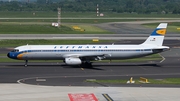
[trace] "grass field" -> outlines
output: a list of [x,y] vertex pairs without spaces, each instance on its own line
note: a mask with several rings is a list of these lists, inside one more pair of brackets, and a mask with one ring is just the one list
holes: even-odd
[[52,27],[50,23],[49,24],[47,23],[41,23],[37,24],[31,23],[22,23],[13,22],[9,23],[6,23],[0,24],[0,34],[111,34],[113,33],[106,30],[101,29],[92,25],[85,24],[77,25],[80,26],[83,30],[84,28],[84,31],[76,30],[75,30],[71,27],[77,24],[70,24],[72,25],[68,24],[62,25],[62,26],[58,28],[56,27]]
[[[35,11],[33,12],[24,11],[20,12],[20,11],[15,12],[7,11],[1,11],[0,14],[0,18],[5,18],[9,17],[7,18],[27,17],[32,18],[30,17],[34,18],[33,17],[35,18],[40,17],[46,17],[50,18],[57,17],[57,12],[48,11],[46,12]],[[141,17],[152,18],[156,17],[161,18],[179,18],[180,16],[180,15],[174,14],[154,14],[156,13],[152,14],[145,14],[129,13],[119,13],[107,12],[103,12],[105,18],[106,17],[126,17],[124,18],[131,17],[138,17],[136,18]],[[62,10],[61,15],[63,17],[79,17],[88,18],[86,17],[93,18],[97,18],[96,10],[95,12],[63,12]]]
[[[50,23],[46,22],[36,22],[38,23],[32,22],[1,22],[0,25],[0,34],[112,34],[114,33],[97,27],[90,24],[78,24],[80,23],[74,24],[76,23],[70,24],[65,24],[60,27],[61,28],[52,27]],[[174,23],[169,23],[168,26],[167,31],[172,32],[180,33],[180,30],[176,28],[180,28],[180,23],[176,22],[172,22]],[[142,24],[146,27],[151,28],[156,28],[159,23],[154,23],[150,24]],[[79,30],[75,30],[74,31],[73,26],[77,26],[83,29],[83,31]]]
[[[80,23],[84,24],[82,23],[89,24],[97,24],[101,23],[114,22],[120,22],[135,21],[142,21],[147,20],[151,20],[153,19],[148,19],[144,18],[140,19],[136,18],[118,18],[120,19],[116,18],[96,18],[98,19],[94,18],[93,19],[91,18],[85,18],[87,19],[80,18],[72,19],[74,18],[70,18],[68,19],[61,19],[61,22],[62,24],[67,23]],[[57,18],[51,19],[46,18],[36,19],[31,18],[33,19],[13,19],[9,18],[11,19],[0,19],[0,24],[2,24],[6,22],[6,23],[10,22],[9,23],[15,22],[24,23],[36,23],[34,24],[43,23],[41,24],[46,23],[51,24],[53,22],[57,22]]]
[[[162,84],[167,84],[180,85],[180,78],[166,78],[164,79],[148,79],[148,83],[149,82],[148,84],[157,84],[161,85]],[[100,83],[115,84],[126,84],[128,80],[122,79],[118,79],[120,80],[96,80],[90,81],[92,80],[87,80],[84,82],[91,82]],[[135,81],[135,84],[139,84],[142,82],[138,82],[141,80],[137,79],[132,80]]]
[[[180,28],[180,23],[178,22],[170,22],[172,23],[168,23],[167,31],[169,32],[173,32],[180,33],[180,29],[176,29],[179,28]],[[149,24],[142,24],[146,27],[151,28],[156,28],[159,23],[153,23]]]
[[41,39],[39,40],[0,40],[0,47],[17,47],[17,46],[29,44],[30,45],[56,45],[71,44],[95,44],[100,43],[98,44],[103,43],[111,43],[115,41],[107,40],[99,40],[99,42],[94,42],[91,40],[49,40]]
[[[98,23],[113,22],[136,21],[140,21],[149,19],[150,20],[154,18],[159,18],[163,20],[163,18],[179,18],[180,15],[172,14],[145,14],[127,13],[112,13],[104,12],[104,16],[102,17],[97,17],[96,14],[97,16],[96,12],[62,12],[61,15],[62,20],[61,18],[62,23]],[[57,12],[36,12],[38,11],[32,12],[15,12],[1,11],[0,14],[0,18],[9,18],[7,19],[0,19],[0,22],[57,22]],[[21,18],[19,19],[11,19],[13,18]],[[32,18],[30,19],[22,19],[24,18]],[[87,18],[88,19],[83,19],[83,18]],[[39,18],[41,19],[36,19]],[[77,19],[78,18],[80,19]],[[92,18],[94,19],[91,19]]]
[[[163,18],[179,18],[179,15],[171,14],[139,14],[131,13],[133,14],[127,13],[109,13],[105,12],[104,15],[106,16],[102,17],[98,17],[96,16],[96,12],[62,12],[61,17],[61,22],[62,26],[59,28],[52,27],[51,24],[53,22],[57,22],[57,12],[36,12],[38,11],[32,12],[15,12],[1,11],[0,14],[0,34],[111,34],[113,33],[96,27],[92,24],[111,22],[119,22],[134,21],[153,20],[150,18],[159,18],[163,20]],[[77,24],[85,30],[85,31],[74,30],[72,29],[73,23],[79,23]],[[180,33],[177,29],[178,28],[175,28],[179,26],[171,24],[173,25],[170,25],[168,31],[174,31]],[[152,25],[148,25],[148,27],[155,27]],[[24,18],[32,18],[30,19],[22,19]],[[62,19],[64,18],[70,18],[68,19]],[[89,18],[87,19],[82,19],[84,18]],[[17,18],[19,19],[14,19]],[[79,19],[74,19],[77,18]]]

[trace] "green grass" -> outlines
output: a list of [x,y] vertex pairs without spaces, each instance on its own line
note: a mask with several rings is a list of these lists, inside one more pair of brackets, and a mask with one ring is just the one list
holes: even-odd
[[[179,18],[180,16],[180,15],[174,14],[145,14],[127,13],[120,13],[104,12],[105,17],[98,17],[96,16],[96,12],[63,12],[61,13],[62,23],[99,23],[112,22],[137,21],[147,20],[147,18],[162,18],[160,19],[167,18]],[[7,19],[3,20],[1,19],[0,22],[57,22],[57,12],[48,11],[46,12],[36,12],[38,11],[30,12],[17,12],[1,11],[0,14],[0,18],[40,18],[42,19],[31,19],[27,20],[23,19]],[[120,19],[107,19],[109,18],[122,18]],[[90,18],[90,19],[81,19],[80,18]],[[62,19],[64,18],[71,18],[69,19]],[[102,18],[108,18],[106,19],[100,19]],[[80,19],[74,19],[74,18],[78,18]],[[49,18],[50,19],[45,19],[45,18]],[[96,19],[91,19],[92,18],[94,18]],[[142,19],[139,19],[140,18]]]
[[[180,23],[178,22],[171,22],[169,23],[168,24],[167,31],[170,32],[180,33],[180,30],[176,29],[179,28],[180,28]],[[152,23],[148,24],[143,24],[145,27],[152,28],[152,29],[156,28],[159,24],[160,23]]]
[[[152,20],[146,18],[179,18],[179,15],[169,14],[139,14],[121,13],[109,13],[105,12],[104,15],[106,16],[102,17],[97,17],[95,12],[82,12],[84,13],[78,12],[62,12],[62,18],[71,18],[69,19],[61,19],[62,25],[60,28],[56,28],[51,26],[52,21],[53,22],[57,22],[57,12],[15,12],[1,11],[0,14],[0,18],[11,18],[9,19],[0,19],[0,34],[112,34],[113,32],[101,29],[92,25],[93,24],[109,22],[118,22],[133,21]],[[73,30],[71,26],[75,25],[71,23],[78,23],[78,25],[84,29],[85,29],[85,31],[81,31]],[[168,29],[168,31],[176,32],[180,33],[179,29],[178,31],[177,29],[178,25],[170,25]],[[31,19],[10,19],[12,18],[33,18]],[[153,25],[149,25],[147,26],[153,28],[157,26]],[[32,19],[34,18],[41,18],[39,19]],[[115,18],[121,18],[119,19],[113,19]],[[78,19],[73,19],[75,18],[80,18]],[[84,18],[89,18],[87,19],[82,19]],[[90,19],[93,18],[95,19]],[[107,19],[102,19],[105,18]]]
[[[85,32],[91,33],[95,33],[95,32],[100,34],[104,34],[102,33],[106,34],[111,33],[112,35],[112,33],[106,30],[101,29],[97,27],[87,24],[73,24],[69,25],[65,25],[71,28],[73,28],[73,26],[77,26],[80,27],[80,28],[85,30]],[[78,30],[78,32],[79,32],[79,31]],[[81,31],[81,33],[82,33],[82,32]]]
[[[44,12],[36,11],[32,12],[24,11],[20,12],[20,11],[15,12],[9,11],[2,11],[0,12],[0,16],[1,18],[5,17],[4,18],[8,17],[9,18],[24,17],[49,17],[47,18],[53,17],[57,17],[57,12],[48,11]],[[170,18],[168,17],[175,18],[179,18],[180,15],[174,14],[145,14],[129,13],[118,13],[108,12],[104,12],[104,17],[126,17],[124,18],[129,17],[151,17],[166,18]],[[61,16],[64,17],[86,17],[93,18],[91,17],[95,18],[98,16],[96,16],[96,12],[61,12]]]
[[[0,62],[7,62],[5,63],[12,62],[16,62],[14,63],[19,62],[25,62],[23,60],[19,60],[11,59],[7,57],[7,54],[1,54],[0,58]],[[28,60],[28,62],[46,62],[44,63],[49,62],[58,62],[63,63],[63,60]]]
[[173,84],[180,85],[180,78],[167,78],[165,79],[149,79],[149,82],[153,84]]
[[[76,19],[70,18],[72,19],[61,19],[62,24],[67,23],[81,23],[96,24],[100,23],[115,22],[120,22],[135,21],[141,21],[148,20],[146,19],[137,19],[139,18],[135,19],[137,18],[131,19],[126,18],[118,19],[108,19],[110,18],[102,19],[90,19],[92,18],[86,19],[82,19],[78,18],[80,19]],[[43,19],[0,19],[0,24],[4,23],[5,22],[13,22],[26,23],[30,23],[28,22],[34,23],[38,23],[36,22],[41,23],[48,23],[57,22],[57,19],[45,19],[41,18]],[[151,19],[147,19],[149,20],[151,20]]]
[[85,82],[90,82],[103,83],[116,84],[124,84],[128,81],[126,80],[101,80],[89,81],[88,80]]
[[[180,85],[180,78],[167,78],[163,79],[148,79],[149,84],[167,84]],[[117,84],[126,84],[128,80],[120,79],[118,80],[93,80],[95,81],[86,80],[86,82],[93,82],[102,83]],[[132,80],[135,81],[135,84],[140,84],[139,80],[140,81],[141,80],[137,79]]]
[[99,42],[94,42],[91,40],[49,40],[41,39],[37,40],[33,39],[35,40],[31,39],[33,40],[0,40],[0,47],[17,47],[17,46],[29,44],[30,45],[56,45],[71,44],[90,44],[105,43],[110,43],[114,41],[109,40],[99,40]]
[[57,17],[57,12],[36,12],[38,11],[32,12],[24,11],[20,12],[20,11],[15,12],[11,11],[1,11],[0,13],[0,17],[3,18],[8,18],[6,17],[10,18],[25,17]]
[[72,25],[62,25],[62,26],[58,28],[56,27],[52,27],[50,23],[48,25],[47,23],[43,24],[44,23],[37,24],[25,23],[27,24],[21,23],[14,23],[10,22],[12,23],[0,24],[0,34],[106,34],[104,33],[109,34],[113,33],[108,31],[107,31],[91,25],[86,25],[82,24],[78,26],[82,26],[83,29],[85,29],[85,31],[73,30]]
[[1,29],[0,33],[7,34],[19,34],[17,33],[22,34],[34,34],[38,33],[39,34],[44,34],[42,33],[46,34],[51,33],[57,34],[60,33],[64,33],[66,34],[68,32],[72,32],[74,31],[70,28],[63,26],[61,28],[57,28],[46,25],[0,25],[0,29]]

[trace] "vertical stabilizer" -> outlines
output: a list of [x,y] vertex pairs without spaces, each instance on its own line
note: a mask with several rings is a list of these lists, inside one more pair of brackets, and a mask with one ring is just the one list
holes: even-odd
[[162,46],[165,34],[166,34],[167,23],[160,23],[159,25],[152,33],[142,45],[148,44],[149,45],[153,45]]

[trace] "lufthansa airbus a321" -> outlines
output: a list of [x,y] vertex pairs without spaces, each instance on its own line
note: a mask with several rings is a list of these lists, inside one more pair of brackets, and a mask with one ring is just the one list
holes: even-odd
[[115,44],[109,45],[26,45],[17,47],[12,51],[7,54],[9,58],[21,60],[25,60],[25,66],[27,66],[28,60],[64,60],[64,62],[68,65],[91,65],[91,61],[98,60],[102,60],[125,59],[136,58],[150,55],[162,52],[169,50],[169,46],[163,46],[163,42],[165,33],[166,33],[167,23],[160,23],[158,26],[151,34],[146,40],[144,43],[137,45],[113,45]]

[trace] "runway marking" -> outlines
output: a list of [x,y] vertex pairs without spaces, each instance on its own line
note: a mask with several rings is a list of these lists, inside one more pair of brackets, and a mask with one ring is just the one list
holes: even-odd
[[47,81],[45,80],[47,79],[36,79],[36,81],[43,82]]
[[98,101],[94,94],[92,93],[88,94],[82,93],[77,93],[73,94],[68,94],[70,101]]
[[107,94],[102,94],[106,99],[108,101],[115,101]]
[[163,59],[159,62],[162,63],[164,61],[165,61],[166,58],[160,54],[159,54],[162,58]]
[[77,78],[88,77],[92,77],[90,78],[95,77],[114,77],[118,76],[116,77],[126,76],[124,77],[131,76],[143,76],[141,75],[146,76],[153,76],[151,75],[156,76],[160,76],[167,75],[165,76],[170,75],[180,75],[180,73],[162,73],[164,74],[160,73],[162,74],[157,73],[153,74],[147,74],[141,73],[143,74],[132,74],[128,75],[124,74],[120,75],[90,75],[76,76],[50,76],[38,77],[34,77],[24,78],[17,80],[17,83],[22,84],[30,85],[34,85],[35,84],[30,84],[26,83],[26,81],[34,79],[35,81],[37,78],[41,79],[39,78],[44,78],[48,79],[53,78]]

